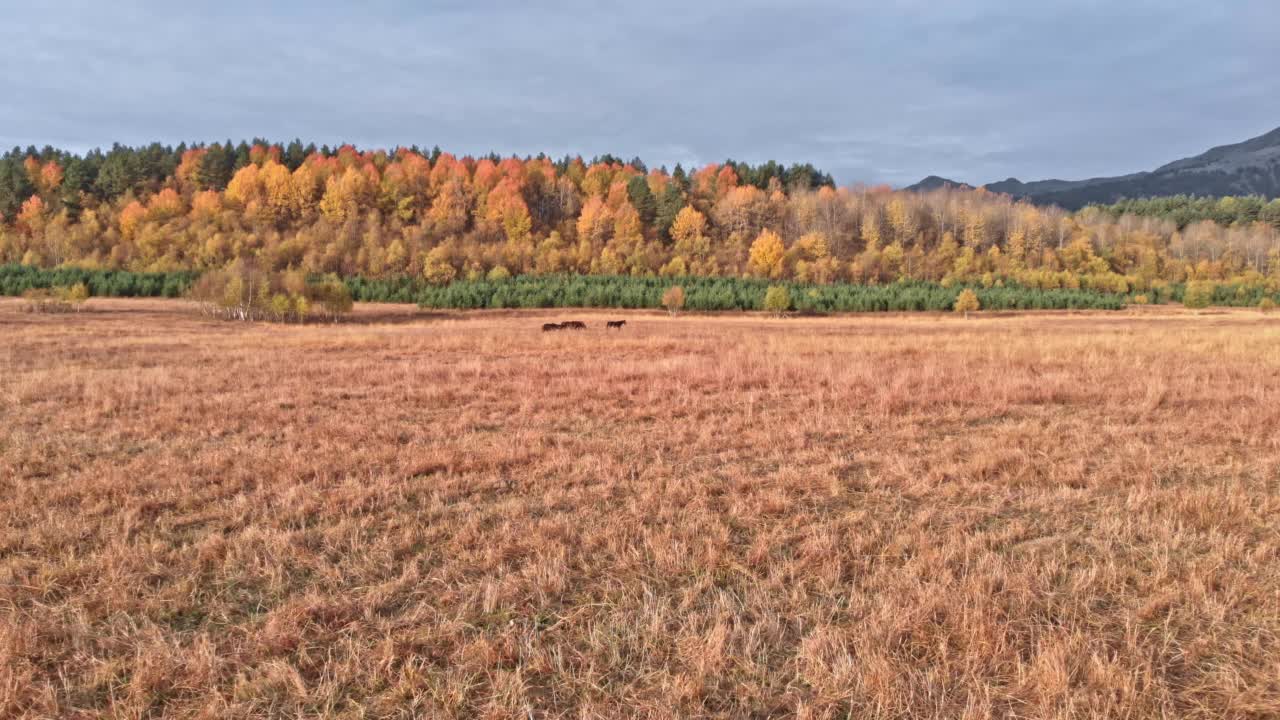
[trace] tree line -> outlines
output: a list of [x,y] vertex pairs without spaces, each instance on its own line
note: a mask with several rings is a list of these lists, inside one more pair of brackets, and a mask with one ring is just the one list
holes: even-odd
[[[662,294],[678,287],[690,310],[765,310],[764,299],[771,287],[787,289],[787,310],[819,312],[946,310],[965,289],[973,290],[985,309],[1119,309],[1128,304],[1186,303],[1193,306],[1273,307],[1280,302],[1280,292],[1250,283],[1203,281],[1169,284],[1145,291],[1122,294],[1098,290],[1032,288],[996,280],[991,285],[905,280],[879,285],[857,285],[840,282],[820,284],[758,278],[536,275],[457,280],[441,287],[413,275],[378,278],[307,275],[297,271],[266,273],[241,260],[225,268],[200,274],[189,271],[150,273],[68,267],[47,269],[21,265],[0,265],[0,295],[23,296],[34,290],[57,290],[83,286],[92,297],[189,297],[208,304],[232,296],[246,299],[226,301],[227,308],[259,304],[242,315],[291,316],[278,297],[281,286],[295,308],[333,309],[351,301],[413,303],[426,307],[455,309],[584,307],[663,308]],[[237,274],[246,292],[227,292]],[[271,292],[260,296],[253,288]]]
[[[81,155],[52,147],[15,147],[0,157],[0,217],[15,217],[24,202],[36,194],[46,202],[55,202],[74,216],[87,203],[91,205],[112,202],[127,195],[137,198],[160,192],[182,168],[183,181],[198,190],[224,191],[237,172],[252,164],[261,165],[267,156],[292,173],[312,158],[334,158],[353,148],[306,145],[297,139],[283,146],[260,139],[249,141],[174,146],[155,143],[137,148],[116,144],[109,150],[95,149]],[[764,189],[776,178],[785,186],[835,186],[832,177],[809,164],[782,165],[773,160],[758,165],[729,160],[724,164],[734,170],[740,182]],[[438,146],[427,152],[415,146],[371,154],[384,165],[388,156],[421,156],[435,164],[443,153]],[[626,165],[646,173],[646,166],[639,157],[625,162],[612,154],[592,158],[589,164]],[[552,163],[560,173],[565,172],[582,158],[565,157]],[[503,159],[492,153],[485,159],[498,164]]]
[[485,280],[455,282],[443,287],[425,286],[418,295],[418,304],[428,308],[472,309],[586,307],[648,309],[670,307],[666,294],[673,288],[680,288],[680,308],[695,311],[798,311],[803,313],[952,311],[958,297],[967,290],[974,293],[985,310],[1066,309],[1123,309],[1127,300],[1122,296],[1081,289],[1046,289],[1003,286],[969,288],[922,281],[904,281],[882,285],[820,284],[770,281],[762,279],[689,277],[672,279],[628,276],[576,276],[526,276],[495,281]]
[[77,267],[43,268],[12,264],[0,266],[0,296],[23,296],[27,291],[73,287],[82,284],[92,296],[107,297],[157,297],[176,298],[185,296],[200,274],[193,271],[156,272],[133,272],[125,270],[92,269]]
[[1185,195],[1121,200],[1111,204],[1090,206],[1113,216],[1136,215],[1172,221],[1180,231],[1193,223],[1209,221],[1224,227],[1234,226],[1245,227],[1260,222],[1280,231],[1280,198],[1270,200],[1258,195],[1242,196],[1208,197]]
[[1077,290],[1155,297],[1189,281],[1248,287],[1262,293],[1280,292],[1280,240],[1268,208],[1246,198],[1250,211],[1182,223],[1139,205],[1117,211],[1094,207],[1075,213],[1035,206],[982,190],[943,189],[920,193],[861,186],[836,188],[827,175],[808,165],[718,163],[691,170],[647,167],[639,158],[457,157],[438,149],[398,148],[388,151],[259,142],[122,148],[76,155],[51,148],[15,149],[0,159],[0,264],[135,272],[204,272],[245,260],[266,271],[391,281],[402,277],[434,287],[526,276],[596,275],[600,276],[747,278],[815,285],[875,286],[907,281],[992,288],[1001,285],[1043,290]]
[[[349,310],[351,301],[416,303],[423,307],[447,309],[585,307],[655,309],[666,307],[664,295],[673,288],[679,288],[682,309],[701,311],[781,309],[805,312],[945,311],[951,309],[957,297],[966,289],[974,290],[984,309],[1122,309],[1130,299],[1121,295],[1081,289],[1045,289],[998,285],[992,287],[953,285],[907,280],[881,285],[819,284],[732,277],[689,277],[671,278],[631,276],[550,275],[455,281],[442,287],[410,276],[376,279],[357,277],[340,280],[335,276],[307,276],[299,272],[268,273],[241,261],[199,276],[192,272],[150,273],[73,268],[43,269],[19,265],[0,266],[0,295],[20,296],[36,290],[82,287],[95,297],[189,297],[206,305],[209,314],[243,319],[303,317],[323,309],[332,316]],[[765,299],[771,289],[785,289],[785,307],[768,309]]]

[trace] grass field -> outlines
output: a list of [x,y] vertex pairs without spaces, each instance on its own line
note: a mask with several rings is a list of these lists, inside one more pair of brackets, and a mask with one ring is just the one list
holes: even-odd
[[[91,300],[79,315],[27,315],[0,303],[0,717],[857,718],[1266,718],[1280,715],[1280,319],[1242,311],[1200,315],[1164,309],[1138,313],[804,318],[563,312],[437,313],[366,305],[345,325],[271,326],[206,321],[180,302]],[[543,321],[586,320],[587,332],[539,333]],[[605,332],[603,321],[626,317],[624,331]]]

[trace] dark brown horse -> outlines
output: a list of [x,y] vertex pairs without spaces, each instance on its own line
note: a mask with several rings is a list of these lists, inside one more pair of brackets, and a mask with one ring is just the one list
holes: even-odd
[[561,324],[553,323],[546,323],[542,325],[542,332],[557,331],[563,329]]
[[576,330],[585,330],[586,326],[585,323],[578,321],[568,321],[560,324],[561,329]]
[[627,321],[623,320],[617,320],[615,321],[607,321],[606,325],[606,329],[610,329],[615,328],[621,330]]

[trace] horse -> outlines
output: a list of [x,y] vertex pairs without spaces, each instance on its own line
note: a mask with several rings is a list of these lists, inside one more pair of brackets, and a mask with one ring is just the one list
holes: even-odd
[[542,332],[557,331],[563,329],[562,324],[552,323],[544,323],[542,326]]
[[586,329],[585,323],[578,321],[568,321],[561,324],[561,329],[578,330],[582,330]]
[[623,320],[616,320],[614,321],[607,321],[606,325],[606,329],[610,329],[615,328],[621,330],[627,321]]

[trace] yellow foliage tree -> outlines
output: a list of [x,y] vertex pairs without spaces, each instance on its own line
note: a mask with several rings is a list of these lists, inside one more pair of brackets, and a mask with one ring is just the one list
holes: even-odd
[[980,310],[980,302],[975,292],[971,289],[965,288],[957,297],[953,305],[954,312],[963,313],[966,318],[969,312]]
[[613,235],[613,241],[619,249],[634,250],[643,240],[643,230],[641,220],[637,211],[629,202],[623,202],[614,214]]
[[704,242],[707,228],[707,218],[693,206],[685,206],[677,214],[670,228],[670,234],[677,247],[693,248]]
[[254,164],[249,164],[237,171],[225,188],[224,198],[231,203],[246,208],[250,203],[260,201],[262,197],[262,185],[259,175],[259,167]]
[[330,176],[326,184],[325,192],[320,202],[320,212],[333,223],[342,223],[359,216],[362,207],[367,204],[373,192],[373,188],[366,174],[353,166],[348,168],[339,176]]
[[309,214],[316,210],[319,197],[325,185],[325,181],[320,172],[312,162],[305,162],[292,173],[290,180],[290,206],[301,215]]
[[296,214],[299,209],[294,191],[292,176],[286,167],[273,160],[268,160],[262,167],[260,173],[266,217],[273,222],[281,222]]
[[430,251],[425,258],[423,275],[427,282],[436,285],[445,285],[452,281],[458,272],[449,260],[449,254],[446,248],[442,246],[438,246]]
[[777,278],[781,276],[783,269],[783,261],[785,250],[781,237],[770,229],[764,229],[752,244],[749,253],[749,268],[752,273],[762,277]]
[[915,218],[912,210],[902,195],[896,195],[890,202],[887,209],[890,227],[893,233],[895,241],[902,243],[909,241],[914,235],[916,230]]
[[676,255],[667,263],[661,268],[659,274],[664,277],[682,277],[688,275],[688,266],[683,257]]
[[784,313],[791,308],[791,300],[789,290],[784,286],[772,286],[767,289],[764,301],[764,309],[779,315]]
[[580,241],[595,247],[600,247],[605,243],[612,225],[612,216],[603,199],[598,195],[592,195],[587,200],[582,208],[576,224],[577,235]]
[[444,235],[456,234],[464,231],[469,221],[472,207],[471,194],[465,182],[459,178],[453,178],[444,185],[435,199],[428,213],[429,219],[433,222],[438,233]]
[[205,190],[195,194],[192,200],[192,209],[191,213],[193,217],[203,219],[210,219],[216,216],[218,212],[222,209],[222,203],[220,194],[216,191],[212,190]]

